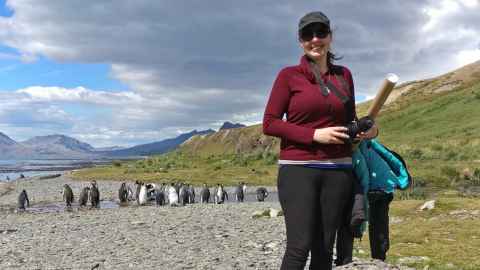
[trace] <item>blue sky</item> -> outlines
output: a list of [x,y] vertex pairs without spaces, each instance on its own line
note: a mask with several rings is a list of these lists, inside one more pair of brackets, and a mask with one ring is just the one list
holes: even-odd
[[6,17],[10,17],[13,13],[13,11],[6,6],[6,1],[4,0],[0,0],[0,16]]
[[20,142],[37,135],[64,134],[99,147],[116,145],[127,146],[161,140],[195,129],[218,128],[225,120],[247,124],[260,123],[267,98],[276,75],[282,67],[297,64],[302,53],[296,38],[297,20],[308,11],[321,10],[329,16],[334,30],[333,51],[344,57],[337,63],[349,67],[354,77],[357,99],[362,100],[372,97],[385,74],[392,72],[398,74],[401,82],[433,77],[480,59],[480,5],[478,0],[358,1],[351,0],[307,1],[270,0],[264,1],[228,1],[212,0],[208,6],[199,1],[181,1],[127,0],[105,1],[22,0],[8,1],[0,0],[0,131]]
[[[123,91],[129,88],[120,81],[110,77],[110,65],[106,64],[94,63],[57,62],[44,57],[39,57],[34,63],[26,63],[22,62],[16,51],[10,48],[0,46],[0,53],[12,55],[12,59],[1,59],[0,66],[0,91],[12,91],[34,85],[47,86],[61,86],[67,88],[73,88],[81,85],[87,88],[106,91]],[[13,55],[18,57],[13,59]]]

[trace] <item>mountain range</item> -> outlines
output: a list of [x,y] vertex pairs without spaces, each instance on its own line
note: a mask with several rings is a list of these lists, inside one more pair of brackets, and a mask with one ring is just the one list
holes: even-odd
[[174,138],[163,140],[162,141],[145,144],[140,145],[129,148],[118,150],[103,152],[100,153],[110,157],[120,157],[145,156],[155,154],[159,154],[167,152],[172,150],[193,136],[214,133],[215,131],[211,129],[207,129],[209,130],[199,131],[195,130],[191,132],[182,134]]
[[[13,160],[24,159],[88,159],[111,158],[134,157],[165,153],[174,149],[179,145],[196,135],[214,134],[215,130],[209,129],[201,131],[195,130],[187,133],[181,134],[175,138],[171,138],[160,141],[135,146],[128,148],[124,148],[116,146],[110,147],[96,148],[87,143],[78,140],[64,135],[58,134],[43,136],[37,136],[22,142],[17,142],[0,131],[0,147],[1,159],[9,159]],[[245,126],[241,124],[234,124],[226,122],[222,125],[221,130],[243,127]]]
[[234,124],[230,122],[226,121],[228,122],[223,122],[225,123],[221,126],[219,130],[224,130],[228,129],[239,128],[246,127],[245,125],[238,123]]

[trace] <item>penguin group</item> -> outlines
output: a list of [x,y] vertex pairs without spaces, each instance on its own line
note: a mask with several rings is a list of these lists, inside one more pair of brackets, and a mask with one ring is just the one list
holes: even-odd
[[[174,183],[168,184],[164,183],[160,184],[148,184],[138,181],[135,182],[137,193],[136,191],[135,199],[138,205],[144,205],[151,201],[155,201],[155,204],[160,206],[168,204],[172,206],[176,206],[190,204],[195,203],[195,188],[190,184],[188,185],[184,183]],[[119,194],[123,193],[122,192],[122,188],[127,184],[123,182],[121,188],[120,186]]]
[[[196,195],[194,186],[192,184],[180,183],[172,183],[168,184],[164,183],[158,184],[135,181],[135,194],[130,186],[126,182],[121,183],[118,193],[118,199],[121,205],[127,205],[130,201],[134,201],[139,205],[145,205],[152,201],[158,206],[168,205],[173,206],[184,206],[187,204],[192,204],[196,202]],[[89,186],[84,186],[81,190],[78,197],[78,202],[79,208],[87,208],[89,203],[91,208],[100,208],[100,192],[96,181],[92,180]],[[200,189],[199,200],[200,203],[210,203],[211,201],[215,204],[222,204],[229,200],[228,193],[222,184],[218,184],[214,187],[212,192],[205,182]],[[247,185],[243,182],[241,182],[233,188],[233,199],[237,202],[244,202],[247,189]],[[71,209],[75,198],[72,188],[67,184],[63,184],[63,200],[67,209]],[[18,197],[18,210],[23,211],[30,206],[30,202],[26,190],[22,190]],[[256,191],[256,197],[258,202],[263,202],[268,195],[267,189],[263,187],[259,187]]]
[[[95,180],[90,182],[90,186],[83,187],[80,192],[78,199],[79,207],[82,208],[87,207],[88,202],[90,202],[90,208],[100,208],[100,193]],[[67,209],[71,209],[74,198],[73,192],[71,188],[68,184],[64,184],[63,195],[63,199],[65,202]]]
[[[80,193],[78,198],[79,208],[87,207],[87,203],[90,202],[91,208],[100,208],[100,193],[95,180],[90,183],[90,186],[83,187]],[[68,184],[64,184],[62,193],[63,197],[63,201],[65,202],[65,206],[67,210],[72,210],[72,204],[74,201],[74,194],[72,188]],[[19,212],[25,211],[27,207],[30,207],[30,201],[27,193],[24,188],[19,194],[18,199],[17,208]]]
[[[137,192],[136,193],[135,200],[138,205],[144,205],[151,201],[155,201],[155,204],[159,206],[165,205],[176,206],[183,206],[187,204],[192,204],[196,202],[196,196],[195,189],[192,184],[178,183],[147,184],[139,181],[135,182]],[[198,202],[203,203],[223,204],[230,199],[228,193],[222,184],[218,184],[213,188],[212,192],[205,182],[200,189]],[[233,199],[237,202],[244,202],[247,191],[247,186],[243,181],[234,186],[233,189]],[[268,197],[268,190],[264,187],[259,187],[256,191],[256,197],[257,201],[262,202]],[[125,202],[126,191],[125,190],[126,183],[122,183],[119,192],[119,199],[121,202]]]

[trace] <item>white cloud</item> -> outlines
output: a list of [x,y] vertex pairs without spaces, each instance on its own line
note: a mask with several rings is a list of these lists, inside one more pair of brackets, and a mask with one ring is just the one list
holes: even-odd
[[451,14],[459,11],[460,7],[459,2],[462,1],[448,0],[440,0],[442,1],[437,1],[436,5],[428,6],[423,9],[424,13],[429,17],[429,21],[422,27],[422,31],[426,32],[430,31],[437,26],[440,21],[446,17]]
[[[106,63],[111,66],[111,77],[120,81],[129,87],[129,92],[103,91],[78,87],[74,88],[34,86],[19,90],[0,100],[0,124],[11,121],[12,112],[20,106],[56,106],[76,120],[66,131],[93,142],[117,144],[152,141],[174,135],[180,130],[215,128],[224,120],[246,123],[257,123],[261,120],[265,103],[277,72],[284,66],[297,64],[301,53],[296,37],[297,20],[307,12],[321,8],[330,18],[334,27],[334,50],[344,58],[339,63],[348,66],[353,72],[357,96],[373,97],[385,74],[393,72],[399,75],[401,82],[437,75],[449,71],[477,58],[480,41],[480,6],[473,0],[365,1],[341,0],[318,3],[304,0],[294,2],[284,0],[227,2],[219,0],[211,0],[208,4],[197,2],[138,0],[133,4],[129,0],[101,1],[18,0],[7,2],[14,12],[12,17],[0,19],[0,42],[17,50],[22,60],[31,62],[42,56],[57,62]],[[94,116],[96,110],[102,114]]]
[[458,53],[456,56],[456,61],[457,65],[462,66],[475,62],[480,60],[480,49],[475,49],[473,50],[463,50],[459,52]]
[[460,0],[460,4],[461,3],[465,6],[469,8],[473,8],[478,6],[479,5],[479,1],[477,0]]
[[34,118],[38,121],[44,121],[48,118],[50,121],[63,122],[71,122],[75,120],[66,112],[57,106],[47,106],[49,107],[40,108],[37,110],[35,114],[33,114]]
[[113,105],[130,104],[141,103],[144,99],[140,96],[132,92],[124,92],[116,93],[90,90],[83,87],[77,87],[72,89],[68,89],[60,87],[51,87],[34,86],[23,89],[20,89],[15,92],[22,94],[23,97],[29,99],[30,102],[79,102],[92,103],[102,105]]

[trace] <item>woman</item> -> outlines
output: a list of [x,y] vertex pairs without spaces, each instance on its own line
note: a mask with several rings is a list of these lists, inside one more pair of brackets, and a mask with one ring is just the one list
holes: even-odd
[[[299,65],[287,67],[280,71],[273,86],[266,108],[263,123],[264,134],[282,138],[279,163],[278,190],[279,199],[285,216],[287,245],[281,269],[303,269],[310,251],[311,255],[310,269],[331,269],[334,239],[348,202],[351,198],[354,178],[352,172],[352,152],[346,125],[356,118],[352,76],[347,68],[333,64],[334,54],[330,52],[332,37],[329,20],[322,12],[311,12],[302,17],[299,24],[299,41],[304,53]],[[377,129],[374,125],[369,131],[357,135],[356,139],[371,138],[377,134]],[[281,120],[286,113],[286,121]]]

